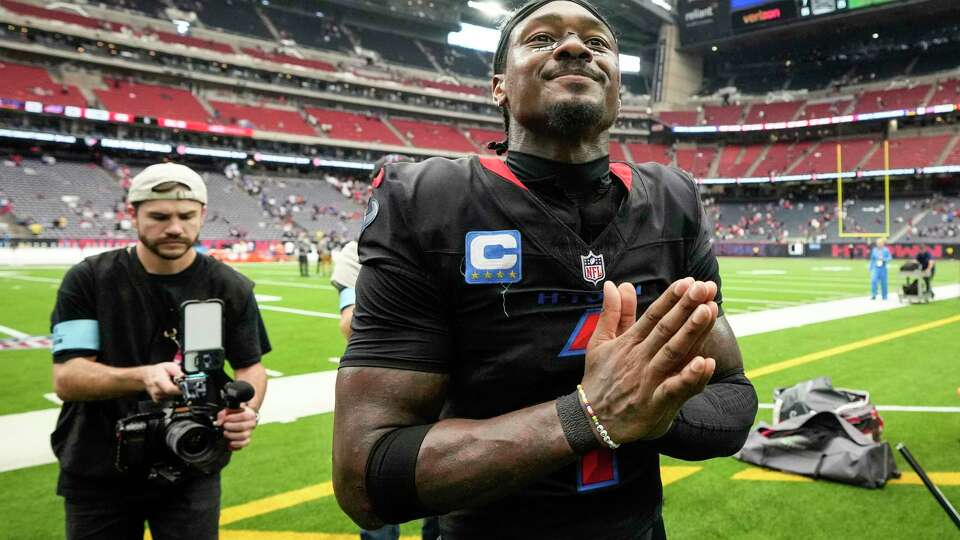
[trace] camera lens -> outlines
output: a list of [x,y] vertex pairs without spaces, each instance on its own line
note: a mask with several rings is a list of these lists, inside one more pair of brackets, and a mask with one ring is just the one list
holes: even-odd
[[191,420],[180,420],[172,423],[168,426],[165,438],[166,444],[175,454],[188,463],[201,464],[215,457],[217,439],[219,432],[210,427]]

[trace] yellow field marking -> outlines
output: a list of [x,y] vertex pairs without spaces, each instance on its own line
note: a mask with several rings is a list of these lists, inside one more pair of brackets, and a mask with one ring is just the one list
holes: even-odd
[[[246,530],[237,530],[221,529],[219,536],[220,540],[358,540],[359,536],[359,530],[354,533],[332,533],[310,532],[276,531]],[[407,535],[399,536],[400,540],[420,540],[420,536]]]
[[[938,487],[943,486],[956,486],[960,485],[960,472],[930,472],[926,474]],[[910,472],[903,472],[901,478],[890,480],[887,484],[904,485],[922,485],[922,481],[916,473]]]
[[906,328],[885,334],[865,339],[779,362],[766,366],[747,371],[746,376],[751,379],[777,372],[833,356],[839,355],[873,345],[889,341],[917,333],[940,327],[960,321],[960,314],[950,317]]
[[731,478],[735,480],[770,481],[803,482],[814,482],[811,478],[795,474],[782,472],[768,469],[756,468],[749,468],[734,474]]
[[697,466],[661,466],[660,470],[662,485],[666,486],[698,472],[703,469],[703,467]]
[[332,482],[325,482],[303,488],[260,499],[223,509],[221,512],[220,525],[223,526],[234,522],[294,506],[306,502],[333,495]]

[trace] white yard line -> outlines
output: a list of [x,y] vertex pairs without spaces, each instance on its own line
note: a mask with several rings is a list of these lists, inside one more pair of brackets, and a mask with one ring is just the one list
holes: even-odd
[[[751,286],[729,285],[725,283],[721,286],[721,291],[740,291],[763,292],[790,294],[797,294],[808,295],[819,292],[811,289],[800,289],[776,287],[759,287]],[[835,298],[845,296],[841,294],[830,294],[827,296]]]
[[58,284],[62,281],[60,279],[50,278],[31,276],[24,276],[13,273],[0,272],[0,279],[4,278],[24,281],[33,282],[50,283],[54,284]]
[[[931,413],[946,413],[951,414],[960,413],[960,407],[938,406],[911,406],[889,405],[876,405],[877,411],[908,412]],[[765,409],[773,409],[775,404],[767,403],[761,403],[758,408]]]
[[723,301],[725,305],[729,302],[737,303],[756,304],[763,304],[787,306],[798,305],[802,302],[796,301],[790,301],[770,300],[754,298],[734,297],[735,298],[725,297],[724,296]]
[[[892,289],[888,301],[872,300],[864,296],[811,304],[806,304],[755,312],[734,314],[726,317],[733,329],[736,336],[742,337],[850,317],[903,308],[910,304],[900,304],[896,292]],[[960,284],[953,284],[934,288],[936,302],[960,297]]]
[[340,319],[340,315],[338,314],[327,313],[290,308],[268,305],[260,305],[259,308],[262,311],[272,311],[295,314],[314,317],[332,319]]
[[30,334],[24,333],[8,327],[0,325],[0,332],[8,335],[14,338],[21,339],[30,337]]
[[333,286],[325,285],[317,285],[305,283],[290,282],[275,280],[255,280],[255,283],[259,285],[267,285],[297,288],[325,290],[336,290]]

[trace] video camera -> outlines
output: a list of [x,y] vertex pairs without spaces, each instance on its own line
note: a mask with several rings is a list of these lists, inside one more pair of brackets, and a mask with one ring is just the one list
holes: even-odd
[[224,437],[222,428],[215,425],[218,412],[223,408],[236,409],[254,396],[254,388],[245,381],[232,381],[225,384],[222,390],[216,391],[210,375],[222,373],[224,354],[222,346],[222,302],[218,300],[184,302],[181,306],[181,325],[183,368],[184,376],[175,381],[183,394],[158,404],[151,401],[145,401],[138,404],[140,412],[119,420],[116,425],[117,449],[115,466],[121,471],[144,471],[148,479],[163,484],[175,484],[191,472],[206,474],[216,472],[230,460],[229,441]]

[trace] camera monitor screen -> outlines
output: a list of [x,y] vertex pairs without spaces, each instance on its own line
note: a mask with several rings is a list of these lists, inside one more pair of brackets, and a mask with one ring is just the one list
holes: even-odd
[[203,302],[194,302],[186,303],[183,307],[183,348],[184,352],[218,349],[222,348],[222,303],[218,301],[207,301]]

